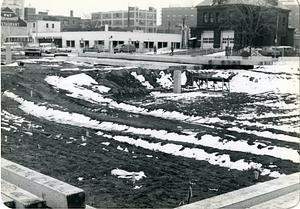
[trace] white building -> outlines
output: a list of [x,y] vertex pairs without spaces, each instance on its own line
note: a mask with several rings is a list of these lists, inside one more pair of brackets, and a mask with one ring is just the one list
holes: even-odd
[[61,32],[61,22],[59,21],[54,21],[42,20],[38,20],[33,22],[28,22],[27,26],[30,34],[37,33],[56,33]]
[[127,32],[105,31],[82,31],[78,32],[43,33],[33,34],[38,38],[39,43],[44,42],[43,40],[49,40],[50,43],[52,39],[59,47],[70,47],[78,50],[82,48],[93,47],[93,46],[102,45],[108,50],[112,45],[114,47],[119,44],[126,44],[130,43],[135,45],[138,51],[146,49],[152,50],[155,46],[157,49],[162,48],[171,47],[172,43],[176,49],[181,47],[181,34],[148,33],[138,32]]
[[34,42],[41,43],[50,43],[54,42],[56,45],[60,45],[61,44],[59,40],[55,40],[51,37],[45,37],[42,39],[38,40],[39,34],[42,33],[42,34],[49,33],[60,33],[61,31],[61,23],[62,22],[58,21],[39,20],[36,20],[38,21],[28,22],[27,25],[28,34],[33,38]]
[[3,0],[2,5],[1,7],[3,8],[7,7],[9,8],[17,15],[22,19],[24,19],[24,0]]

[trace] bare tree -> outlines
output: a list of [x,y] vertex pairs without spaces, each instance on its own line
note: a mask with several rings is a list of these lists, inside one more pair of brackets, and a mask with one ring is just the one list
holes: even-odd
[[266,3],[261,1],[257,1],[256,4],[247,4],[243,2],[245,1],[240,0],[240,3],[232,4],[228,10],[227,17],[223,19],[225,20],[223,26],[220,27],[229,28],[235,31],[235,35],[239,37],[241,45],[238,47],[241,48],[248,46],[250,47],[250,51],[251,53],[251,48],[255,46],[255,41],[274,31],[277,33],[277,27],[278,9],[274,7],[270,6]]

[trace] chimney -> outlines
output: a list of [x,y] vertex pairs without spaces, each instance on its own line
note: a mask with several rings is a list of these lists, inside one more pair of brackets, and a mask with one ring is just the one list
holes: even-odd
[[74,14],[72,13],[74,13],[73,10],[70,10],[70,17],[73,17]]

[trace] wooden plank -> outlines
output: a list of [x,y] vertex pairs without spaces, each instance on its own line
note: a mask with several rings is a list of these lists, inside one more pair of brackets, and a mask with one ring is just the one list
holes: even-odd
[[1,161],[1,169],[2,179],[17,185],[21,188],[47,201],[47,206],[54,208],[85,208],[85,194],[83,190],[48,176],[42,174],[30,169],[2,158]]
[[14,201],[16,209],[17,208],[45,208],[46,206],[46,202],[40,198],[20,188],[15,185],[8,182],[4,180],[1,180],[1,193],[10,198]]

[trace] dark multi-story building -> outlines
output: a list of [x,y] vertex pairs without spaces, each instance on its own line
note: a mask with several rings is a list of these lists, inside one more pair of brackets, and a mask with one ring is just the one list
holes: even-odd
[[35,18],[36,13],[36,9],[31,7],[25,7],[24,10],[24,19],[25,21],[32,20]]
[[197,37],[198,43],[202,48],[225,48],[226,46],[238,48],[242,48],[248,46],[255,47],[277,45],[289,45],[290,34],[294,32],[288,28],[289,10],[276,6],[276,0],[263,0],[257,5],[257,0],[252,2],[239,0],[205,0],[205,1],[196,6],[197,10],[197,27],[192,29],[192,36]]
[[293,43],[295,47],[300,48],[300,25],[299,6],[297,2],[297,0],[280,0],[279,5],[281,5],[286,8],[290,10],[289,21],[289,26],[290,26],[295,29],[294,39]]
[[195,27],[197,26],[197,9],[194,7],[170,7],[168,8],[162,8],[161,23],[160,30],[161,32],[172,33],[181,33],[182,27],[182,26]]
[[153,7],[149,7],[148,10],[142,10],[137,7],[128,7],[128,10],[113,11],[92,13],[92,21],[95,28],[102,28],[106,25],[113,29],[128,30],[141,30],[145,32],[156,32],[157,24],[156,19],[157,14],[157,10]]

